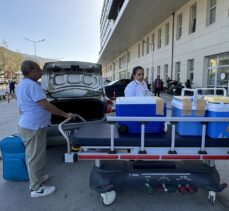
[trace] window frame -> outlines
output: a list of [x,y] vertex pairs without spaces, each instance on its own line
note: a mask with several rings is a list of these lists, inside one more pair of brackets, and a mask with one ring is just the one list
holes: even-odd
[[187,79],[190,79],[192,82],[194,79],[194,68],[195,62],[194,64],[194,59],[189,59],[187,62]]
[[180,78],[181,68],[181,62],[179,61],[175,63],[175,79],[179,82],[180,82]]
[[[216,18],[217,4],[217,0],[208,0],[207,5],[207,21],[206,25],[208,25],[206,26],[214,24],[216,22]],[[216,11],[214,13],[214,19],[210,18],[212,17],[211,14],[212,16],[212,11]],[[215,1],[215,4],[213,5],[211,5],[212,1]]]
[[138,58],[140,58],[141,54],[141,43],[138,43]]
[[151,41],[152,47],[153,53],[155,49],[155,44],[154,46],[155,40],[155,35],[154,32],[151,36]]
[[168,77],[168,64],[164,64],[164,81],[167,81]]
[[178,15],[177,18],[177,25],[176,40],[177,40],[181,39],[182,35],[182,31],[183,17],[183,13],[182,13]]
[[190,13],[189,28],[189,34],[191,34],[195,32],[196,32],[197,15],[197,3],[194,3],[190,8]]
[[169,45],[169,24],[168,22],[165,26],[165,45]]
[[157,48],[160,49],[161,47],[161,27],[158,31],[158,39]]
[[145,42],[146,46],[146,54],[149,54],[149,37],[146,38],[146,44]]

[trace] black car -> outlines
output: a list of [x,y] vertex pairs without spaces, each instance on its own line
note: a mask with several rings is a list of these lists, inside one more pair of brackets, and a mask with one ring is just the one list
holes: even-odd
[[115,98],[113,97],[117,97],[124,96],[124,91],[126,87],[131,81],[130,79],[122,79],[114,81],[113,81],[109,83],[109,84],[105,86],[105,92],[108,98],[113,99]]
[[[95,122],[104,121],[106,113],[112,112],[112,104],[111,100],[106,97],[104,91],[103,87],[102,72],[102,68],[100,64],[88,63],[89,62],[67,61],[60,61],[58,62],[52,62],[46,63],[43,70],[43,74],[41,80],[41,86],[45,91],[49,102],[65,112],[69,112],[78,114],[84,118],[88,122]],[[51,137],[56,138],[60,136],[59,132],[57,128],[59,124],[65,119],[63,118],[52,114],[51,124],[48,130],[48,137],[51,138]],[[70,128],[66,132],[70,132],[72,128],[75,129],[81,127],[82,120],[77,119],[65,125],[66,128]]]

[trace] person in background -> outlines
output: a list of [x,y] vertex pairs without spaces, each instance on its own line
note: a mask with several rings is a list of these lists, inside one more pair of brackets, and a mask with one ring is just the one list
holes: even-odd
[[148,80],[148,78],[147,76],[144,80],[147,85],[147,86],[150,91],[150,86],[151,86]]
[[192,84],[190,80],[188,78],[185,83],[186,88],[187,88],[191,89],[192,88],[191,84]]
[[161,92],[163,92],[164,88],[164,82],[162,78],[161,80]]
[[158,75],[154,82],[154,86],[155,96],[158,95],[159,98],[160,96],[160,92],[162,88],[162,83],[160,77],[160,75]]
[[138,96],[151,96],[152,94],[149,90],[145,81],[144,80],[144,69],[140,66],[136,66],[138,67],[134,67],[133,70],[131,77],[132,81],[127,85],[124,91],[125,95],[125,97]]
[[9,84],[9,86],[10,94],[14,94],[15,92],[15,82],[13,81],[12,80]]
[[49,176],[43,174],[43,168],[45,163],[46,147],[46,128],[50,123],[51,113],[60,116],[67,118],[74,118],[75,114],[71,113],[67,113],[59,109],[47,101],[46,96],[44,92],[37,81],[41,78],[42,71],[37,63],[33,61],[29,60],[24,60],[21,65],[21,70],[24,77],[20,82],[17,87],[16,92],[17,104],[19,109],[20,115],[18,126],[19,135],[22,139],[24,143],[25,147],[26,162],[29,176],[31,195],[32,198],[37,198],[42,196],[46,196],[52,194],[56,190],[55,186],[47,186],[43,184],[49,179]]

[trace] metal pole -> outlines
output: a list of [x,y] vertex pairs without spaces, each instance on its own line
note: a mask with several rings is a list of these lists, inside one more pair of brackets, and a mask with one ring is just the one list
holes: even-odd
[[34,51],[35,61],[36,59],[36,42],[34,40]]
[[[153,60],[153,46],[154,48],[153,44],[154,45],[152,42],[151,46],[152,60],[152,73],[151,78],[152,82],[151,89],[152,89],[154,80],[154,73]],[[154,90],[152,90],[152,91],[153,91]]]
[[45,41],[45,39],[34,41],[36,40],[27,39],[29,38],[24,37],[24,39],[33,43],[34,47],[34,57],[36,61],[36,44],[37,42],[41,42]]
[[175,18],[175,14],[173,11],[172,15],[173,19],[172,24],[172,45],[171,60],[171,78],[169,79],[173,80],[173,67],[174,53],[174,28]]

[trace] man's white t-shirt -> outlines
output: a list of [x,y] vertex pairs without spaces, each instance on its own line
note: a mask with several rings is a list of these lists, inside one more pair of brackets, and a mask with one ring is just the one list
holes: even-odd
[[39,101],[43,99],[46,99],[46,96],[44,92],[38,83],[28,78],[23,78],[17,87],[16,91],[17,103],[20,113],[19,126],[23,128],[34,130],[41,128],[47,127],[50,123],[51,115],[51,113],[46,110],[41,106],[37,103]]

